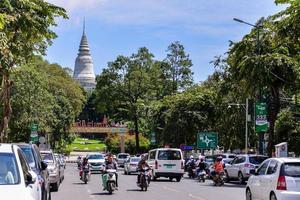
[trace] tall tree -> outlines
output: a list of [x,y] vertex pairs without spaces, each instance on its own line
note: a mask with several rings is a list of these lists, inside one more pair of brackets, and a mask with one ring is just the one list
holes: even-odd
[[167,75],[171,78],[172,82],[172,85],[173,93],[177,92],[179,90],[183,90],[192,85],[193,81],[191,68],[192,66],[192,62],[190,59],[188,53],[187,55],[184,49],[184,46],[182,45],[177,41],[176,41],[169,46],[167,52],[168,52],[167,56],[166,61],[169,65],[169,67]]
[[53,5],[42,0],[15,0],[13,1],[7,0],[0,1],[1,19],[5,18],[5,23],[1,23],[2,29],[0,29],[0,33],[1,37],[0,42],[0,75],[2,78],[1,90],[0,94],[3,107],[3,114],[0,126],[0,142],[6,141],[9,121],[12,110],[11,105],[11,90],[12,84],[10,76],[15,66],[19,66],[35,54],[44,54],[47,46],[51,44],[51,40],[56,37],[55,33],[49,28],[56,26],[55,17],[61,17],[68,18],[64,9]]

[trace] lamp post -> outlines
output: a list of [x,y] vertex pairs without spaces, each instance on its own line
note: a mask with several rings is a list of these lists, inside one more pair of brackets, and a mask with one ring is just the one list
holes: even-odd
[[[259,57],[260,53],[260,29],[264,28],[262,27],[264,26],[260,23],[256,25],[250,23],[237,18],[233,18],[234,21],[248,25],[253,27],[257,29],[257,47],[256,51],[257,51],[256,53]],[[263,154],[264,149],[263,146],[264,137],[264,133],[260,133],[259,136],[259,153],[262,154]],[[261,88],[259,88],[259,101],[262,101]],[[259,60],[260,58],[258,57],[258,65],[260,65],[260,60]]]
[[231,106],[246,106],[244,107],[245,111],[245,152],[247,155],[248,151],[248,115],[249,105],[248,98],[246,98],[246,100],[245,104],[235,103],[229,103],[228,105],[229,109]]

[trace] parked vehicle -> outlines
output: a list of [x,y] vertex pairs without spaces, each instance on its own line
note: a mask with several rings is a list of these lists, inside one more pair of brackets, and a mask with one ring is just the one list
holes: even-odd
[[54,156],[56,160],[56,161],[59,165],[59,170],[60,180],[61,184],[64,179],[64,165],[60,158],[59,154],[55,153],[54,152]]
[[21,149],[25,156],[25,157],[31,168],[37,175],[40,188],[42,200],[51,200],[50,184],[50,180],[49,173],[47,169],[47,164],[43,161],[42,160],[39,149],[38,148],[35,144],[17,144]]
[[136,173],[137,172],[137,168],[138,164],[141,159],[140,157],[131,157],[129,158],[128,158],[124,165],[124,174],[128,174],[128,175],[132,173]]
[[115,191],[117,187],[116,186],[116,170],[114,169],[107,169],[103,175],[102,174],[103,181],[103,185],[104,189],[108,191],[109,194],[112,194],[114,190]]
[[150,181],[150,177],[151,177],[149,172],[150,170],[150,168],[148,167],[144,167],[144,168],[140,170],[140,181],[138,185],[138,187],[140,187],[143,192],[144,189],[146,192],[149,186]]
[[119,153],[118,155],[117,153],[116,159],[118,166],[123,167],[124,167],[125,161],[131,156],[127,153]]
[[225,163],[224,164],[230,163],[236,156],[236,154],[224,153],[222,154],[217,154],[213,156],[214,160],[216,159],[216,158],[221,156],[223,159],[221,160]]
[[174,177],[178,183],[184,175],[184,162],[181,150],[176,148],[157,148],[159,149],[154,149],[149,151],[148,158],[148,163],[149,165],[152,169],[152,179],[155,180],[160,177],[165,177],[170,179],[171,181]]
[[249,178],[246,188],[246,200],[263,200],[267,199],[274,200],[296,200],[300,199],[300,158],[271,158],[266,160],[265,160],[255,172],[254,175]]
[[58,191],[61,181],[60,173],[59,164],[56,160],[52,151],[53,150],[45,150],[47,151],[42,151],[40,152],[43,160],[47,163],[48,167],[47,168],[49,172],[50,178],[50,180],[51,190],[56,191]]
[[90,167],[91,173],[96,172],[102,173],[103,169],[103,164],[104,166],[105,160],[104,155],[100,153],[95,153],[91,154],[88,154],[86,157],[88,158],[88,162],[90,165]]
[[35,172],[31,170],[31,169],[22,151],[17,145],[9,144],[0,144],[0,189],[1,199],[26,200],[41,200],[41,192],[39,189],[39,185],[38,178]]

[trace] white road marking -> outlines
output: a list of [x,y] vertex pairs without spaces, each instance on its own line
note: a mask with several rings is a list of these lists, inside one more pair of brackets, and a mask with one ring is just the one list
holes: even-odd
[[195,196],[191,194],[187,195],[191,198],[199,200],[206,200],[200,197],[196,196]]
[[163,187],[163,188],[170,191],[175,192],[180,192],[180,191],[166,186]]

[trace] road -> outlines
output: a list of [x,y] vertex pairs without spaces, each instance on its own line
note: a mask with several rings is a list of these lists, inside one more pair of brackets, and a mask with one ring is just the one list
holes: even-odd
[[143,192],[139,190],[136,185],[136,175],[123,175],[123,172],[119,172],[119,190],[109,196],[107,192],[102,190],[101,181],[101,174],[93,174],[91,181],[87,184],[85,184],[79,180],[78,170],[74,164],[68,164],[65,173],[65,179],[61,185],[58,192],[52,192],[52,200],[84,200],[88,199],[93,200],[134,200],[214,200],[218,199],[225,200],[245,200],[245,185],[231,184],[226,184],[221,187],[215,187],[210,180],[209,180],[204,183],[200,183],[187,178],[181,180],[181,182],[171,182],[167,179],[160,179],[155,182],[151,182],[148,192]]

